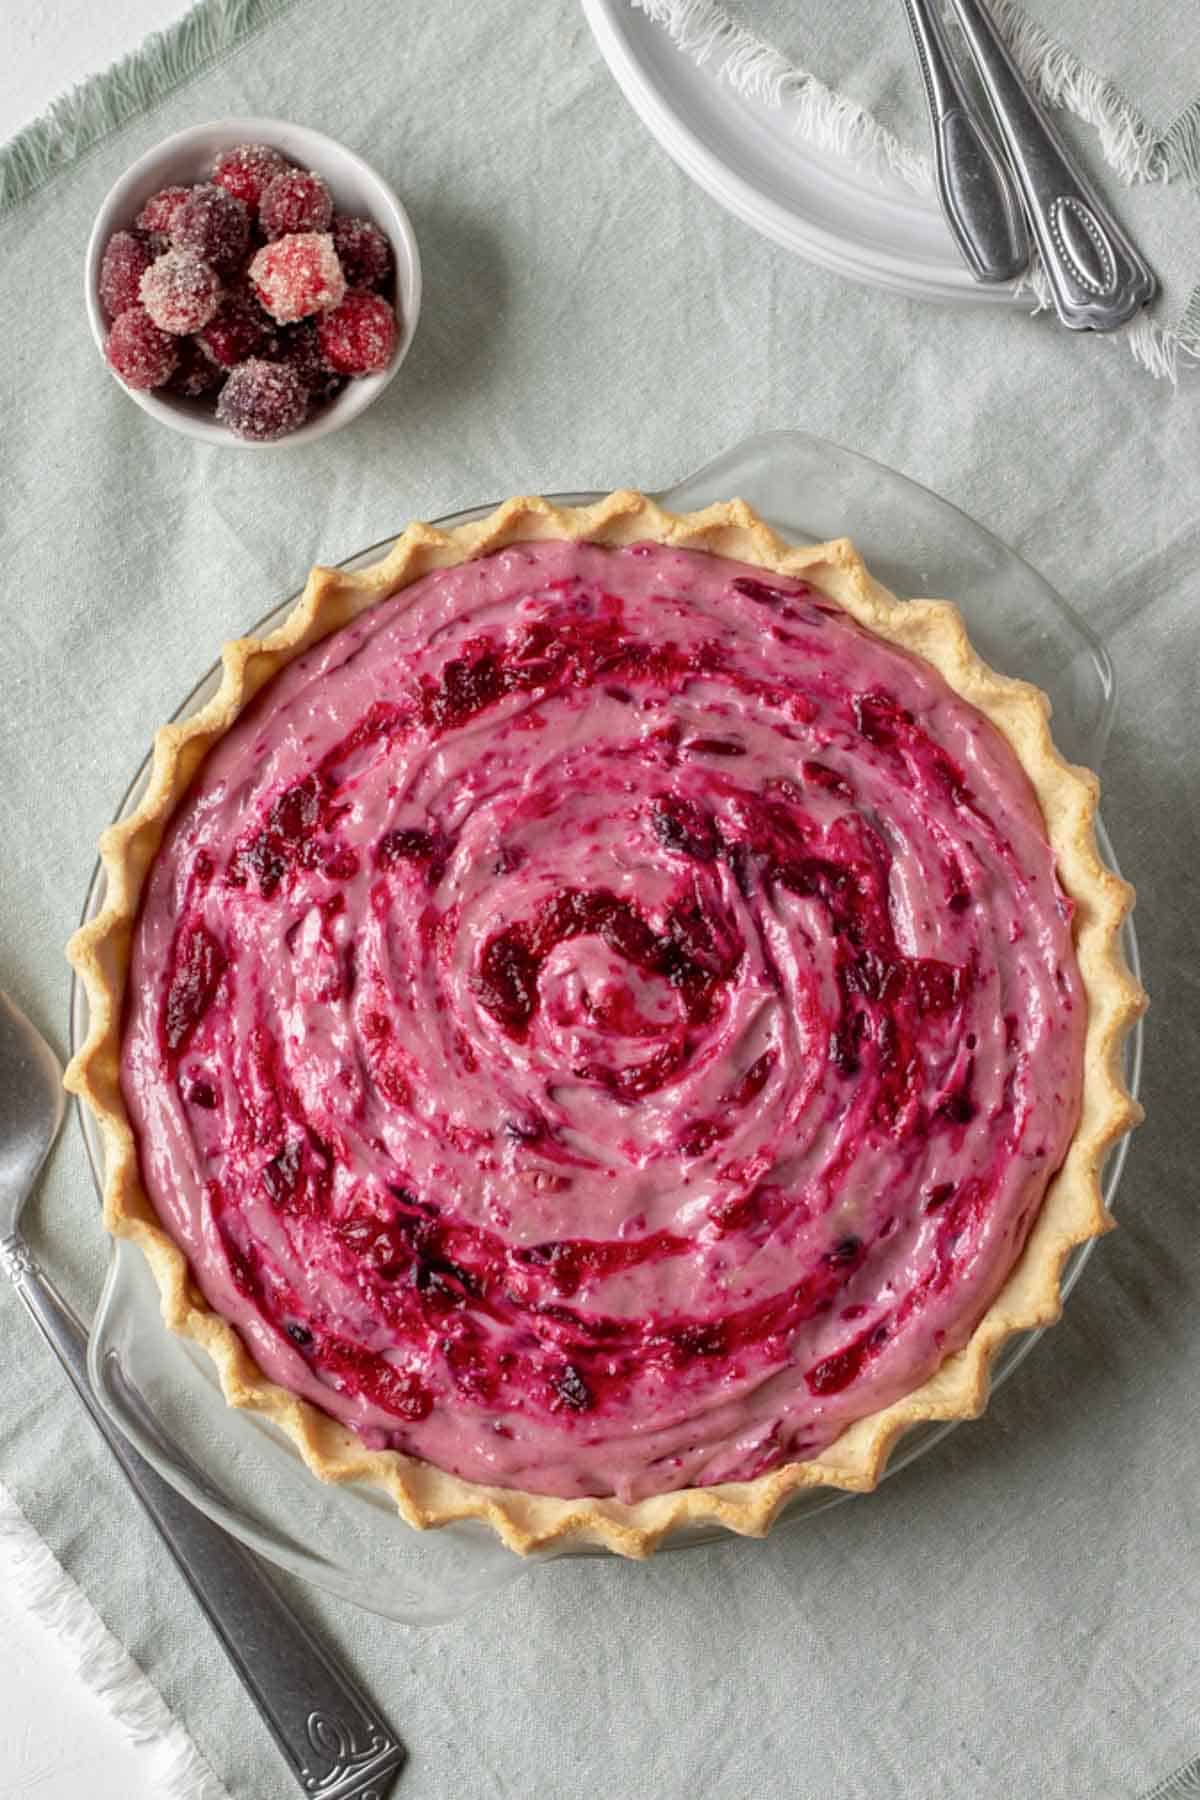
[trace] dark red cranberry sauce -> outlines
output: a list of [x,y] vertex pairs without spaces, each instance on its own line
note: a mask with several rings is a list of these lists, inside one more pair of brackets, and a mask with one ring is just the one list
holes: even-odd
[[1076,1121],[1083,1012],[1069,924],[1034,795],[1006,743],[927,666],[867,632],[811,587],[711,557],[641,545],[629,552],[551,542],[512,550],[426,578],[308,653],[273,682],[213,753],[173,823],[150,878],[138,927],[122,1078],[149,1192],[211,1303],[238,1326],[264,1371],[363,1432],[472,1478],[556,1493],[644,1493],[749,1475],[826,1446],[847,1423],[910,1389],[967,1335],[1008,1272]]

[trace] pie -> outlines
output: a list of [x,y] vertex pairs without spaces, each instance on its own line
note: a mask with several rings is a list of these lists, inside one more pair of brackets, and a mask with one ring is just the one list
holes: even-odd
[[451,532],[412,524],[382,561],[354,574],[316,568],[290,619],[270,636],[226,645],[221,689],[199,714],[158,732],[149,789],[133,815],[104,834],[107,904],[69,947],[90,995],[91,1032],[67,1076],[104,1127],[107,1228],[140,1243],[159,1279],[166,1322],[208,1348],[231,1404],[271,1415],[321,1478],[382,1483],[413,1526],[481,1518],[518,1552],[557,1541],[644,1556],[678,1526],[709,1523],[761,1535],[797,1489],[873,1487],[897,1438],[915,1422],[979,1414],[995,1349],[1013,1332],[1056,1318],[1068,1250],[1110,1226],[1098,1183],[1106,1151],[1141,1116],[1122,1079],[1122,1040],[1144,1001],[1118,945],[1132,891],[1099,860],[1093,831],[1098,782],[1054,751],[1044,695],[983,665],[949,603],[897,600],[872,579],[851,544],[787,545],[739,500],[679,518],[621,491],[580,510],[522,498]]

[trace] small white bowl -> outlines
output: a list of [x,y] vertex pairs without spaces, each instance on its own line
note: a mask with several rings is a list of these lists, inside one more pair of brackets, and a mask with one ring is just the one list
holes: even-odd
[[113,184],[96,217],[87,246],[85,265],[85,299],[92,334],[103,360],[108,327],[97,291],[103,249],[115,231],[129,229],[145,202],[158,190],[172,184],[187,185],[206,180],[218,153],[242,143],[263,143],[276,149],[303,168],[316,170],[329,184],[337,211],[371,219],[390,240],[396,265],[396,300],[400,326],[397,348],[388,367],[378,374],[349,381],[342,391],[294,432],[265,444],[241,439],[215,420],[210,404],[156,390],[133,390],[120,381],[105,360],[104,366],[131,399],[153,418],[177,431],[206,442],[246,449],[278,449],[311,441],[348,424],[376,400],[396,374],[413,341],[422,298],[419,251],[409,217],[395,193],[363,159],[343,145],[307,127],[271,119],[229,118],[181,130],[146,153]]

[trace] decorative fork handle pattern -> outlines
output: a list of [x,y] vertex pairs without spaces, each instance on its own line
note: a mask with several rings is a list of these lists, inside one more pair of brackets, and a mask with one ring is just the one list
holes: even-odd
[[[16,1236],[0,1241],[0,1270],[10,1277],[161,1536],[302,1789],[313,1800],[381,1800],[407,1754],[386,1723],[281,1598],[251,1554],[172,1488],[114,1428],[96,1401],[87,1373],[87,1335],[80,1321],[40,1269],[24,1241]],[[154,1435],[153,1421],[146,1417],[146,1432]],[[130,1392],[130,1407],[144,1413]]]
[[1000,130],[1006,150],[1021,189],[1034,237],[1046,270],[1058,317],[1071,329],[1113,330],[1128,320],[1156,295],[1158,283],[1153,273],[1074,160],[1058,130],[1037,102],[982,0],[951,0]]
[[948,48],[937,0],[903,0],[927,99],[933,134],[936,186],[944,214],[971,272],[978,281],[999,283],[1016,277],[1028,264],[1030,248],[1022,210],[1001,155],[968,94]]

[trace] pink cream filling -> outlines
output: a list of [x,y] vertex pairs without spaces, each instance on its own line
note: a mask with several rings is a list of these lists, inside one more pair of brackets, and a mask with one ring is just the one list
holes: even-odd
[[121,1077],[148,1191],[210,1304],[234,1324],[264,1372],[361,1433],[473,1480],[553,1494],[638,1496],[754,1475],[823,1449],[851,1422],[909,1391],[967,1338],[1012,1266],[1077,1122],[1085,1013],[1065,900],[1029,781],[996,730],[925,664],[871,636],[809,587],[718,558],[645,545],[619,551],[553,542],[511,549],[422,579],[288,666],[212,753],[174,819],[149,877],[135,939]]

